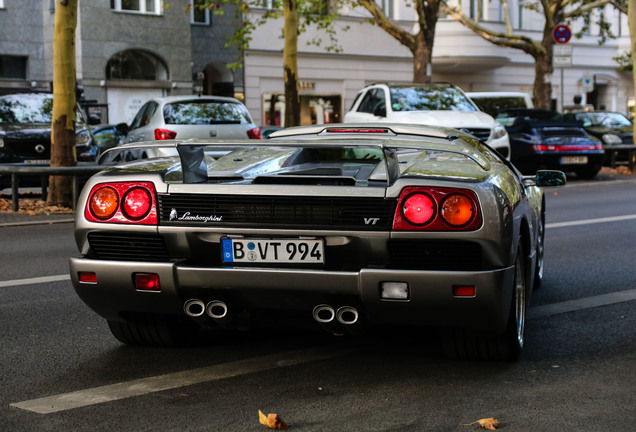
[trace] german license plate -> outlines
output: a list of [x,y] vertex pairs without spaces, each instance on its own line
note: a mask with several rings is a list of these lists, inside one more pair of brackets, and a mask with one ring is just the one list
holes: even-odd
[[561,159],[561,164],[587,164],[588,162],[588,157],[586,156],[562,156]]
[[227,263],[301,263],[320,264],[324,263],[324,243],[322,239],[258,239],[236,238],[222,238],[222,249],[223,261]]

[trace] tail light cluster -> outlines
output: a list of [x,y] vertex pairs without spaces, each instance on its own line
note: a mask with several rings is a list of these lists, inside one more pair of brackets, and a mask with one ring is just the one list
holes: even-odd
[[85,210],[85,218],[92,222],[136,224],[154,225],[158,223],[155,188],[152,182],[114,182],[95,185],[91,190]]
[[260,128],[258,127],[257,127],[247,131],[247,135],[249,139],[262,139],[262,132]]
[[393,230],[402,231],[422,230],[427,231],[466,231],[478,229],[482,223],[482,217],[477,197],[474,191],[452,188],[418,187],[408,187],[403,190],[399,199],[394,219]]
[[175,139],[177,135],[177,132],[165,129],[155,129],[154,133],[155,139],[156,140],[164,140]]
[[603,146],[599,142],[594,144],[572,145],[550,145],[542,144],[533,146],[535,151],[544,152],[571,152],[582,151],[599,150],[603,150]]

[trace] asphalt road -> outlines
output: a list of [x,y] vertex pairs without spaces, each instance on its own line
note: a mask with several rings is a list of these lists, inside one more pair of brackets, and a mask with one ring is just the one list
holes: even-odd
[[636,424],[636,285],[636,179],[616,182],[574,182],[565,187],[549,190],[546,241],[546,272],[543,286],[533,296],[522,359],[515,363],[452,362],[442,358],[434,333],[396,329],[359,338],[338,338],[294,328],[260,330],[252,333],[204,335],[195,347],[184,349],[133,348],[121,345],[111,336],[104,321],[84,306],[75,294],[68,279],[68,257],[76,254],[71,223],[0,228],[0,431],[265,431],[258,421],[258,410],[279,414],[296,431],[471,431],[478,426],[462,426],[482,418],[497,417],[503,431],[633,431]]

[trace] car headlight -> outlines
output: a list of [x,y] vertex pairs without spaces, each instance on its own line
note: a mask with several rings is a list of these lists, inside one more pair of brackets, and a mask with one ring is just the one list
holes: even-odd
[[617,135],[610,133],[606,133],[608,134],[603,134],[602,137],[603,142],[607,145],[615,145],[622,144],[622,139]]
[[498,123],[493,127],[492,137],[494,137],[491,139],[497,139],[501,138],[506,135],[506,130],[504,126]]
[[89,132],[85,130],[80,132],[76,135],[76,145],[78,146],[83,145],[81,146],[86,145],[90,142],[90,137]]

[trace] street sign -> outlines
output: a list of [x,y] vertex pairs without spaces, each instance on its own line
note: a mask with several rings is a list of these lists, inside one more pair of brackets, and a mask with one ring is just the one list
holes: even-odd
[[558,24],[553,30],[553,37],[554,41],[558,44],[563,44],[568,43],[571,38],[572,34],[571,30],[568,25],[564,24]]
[[554,45],[553,48],[553,67],[570,67],[572,64],[572,45]]
[[585,73],[582,78],[582,90],[587,93],[594,91],[594,75],[590,73]]

